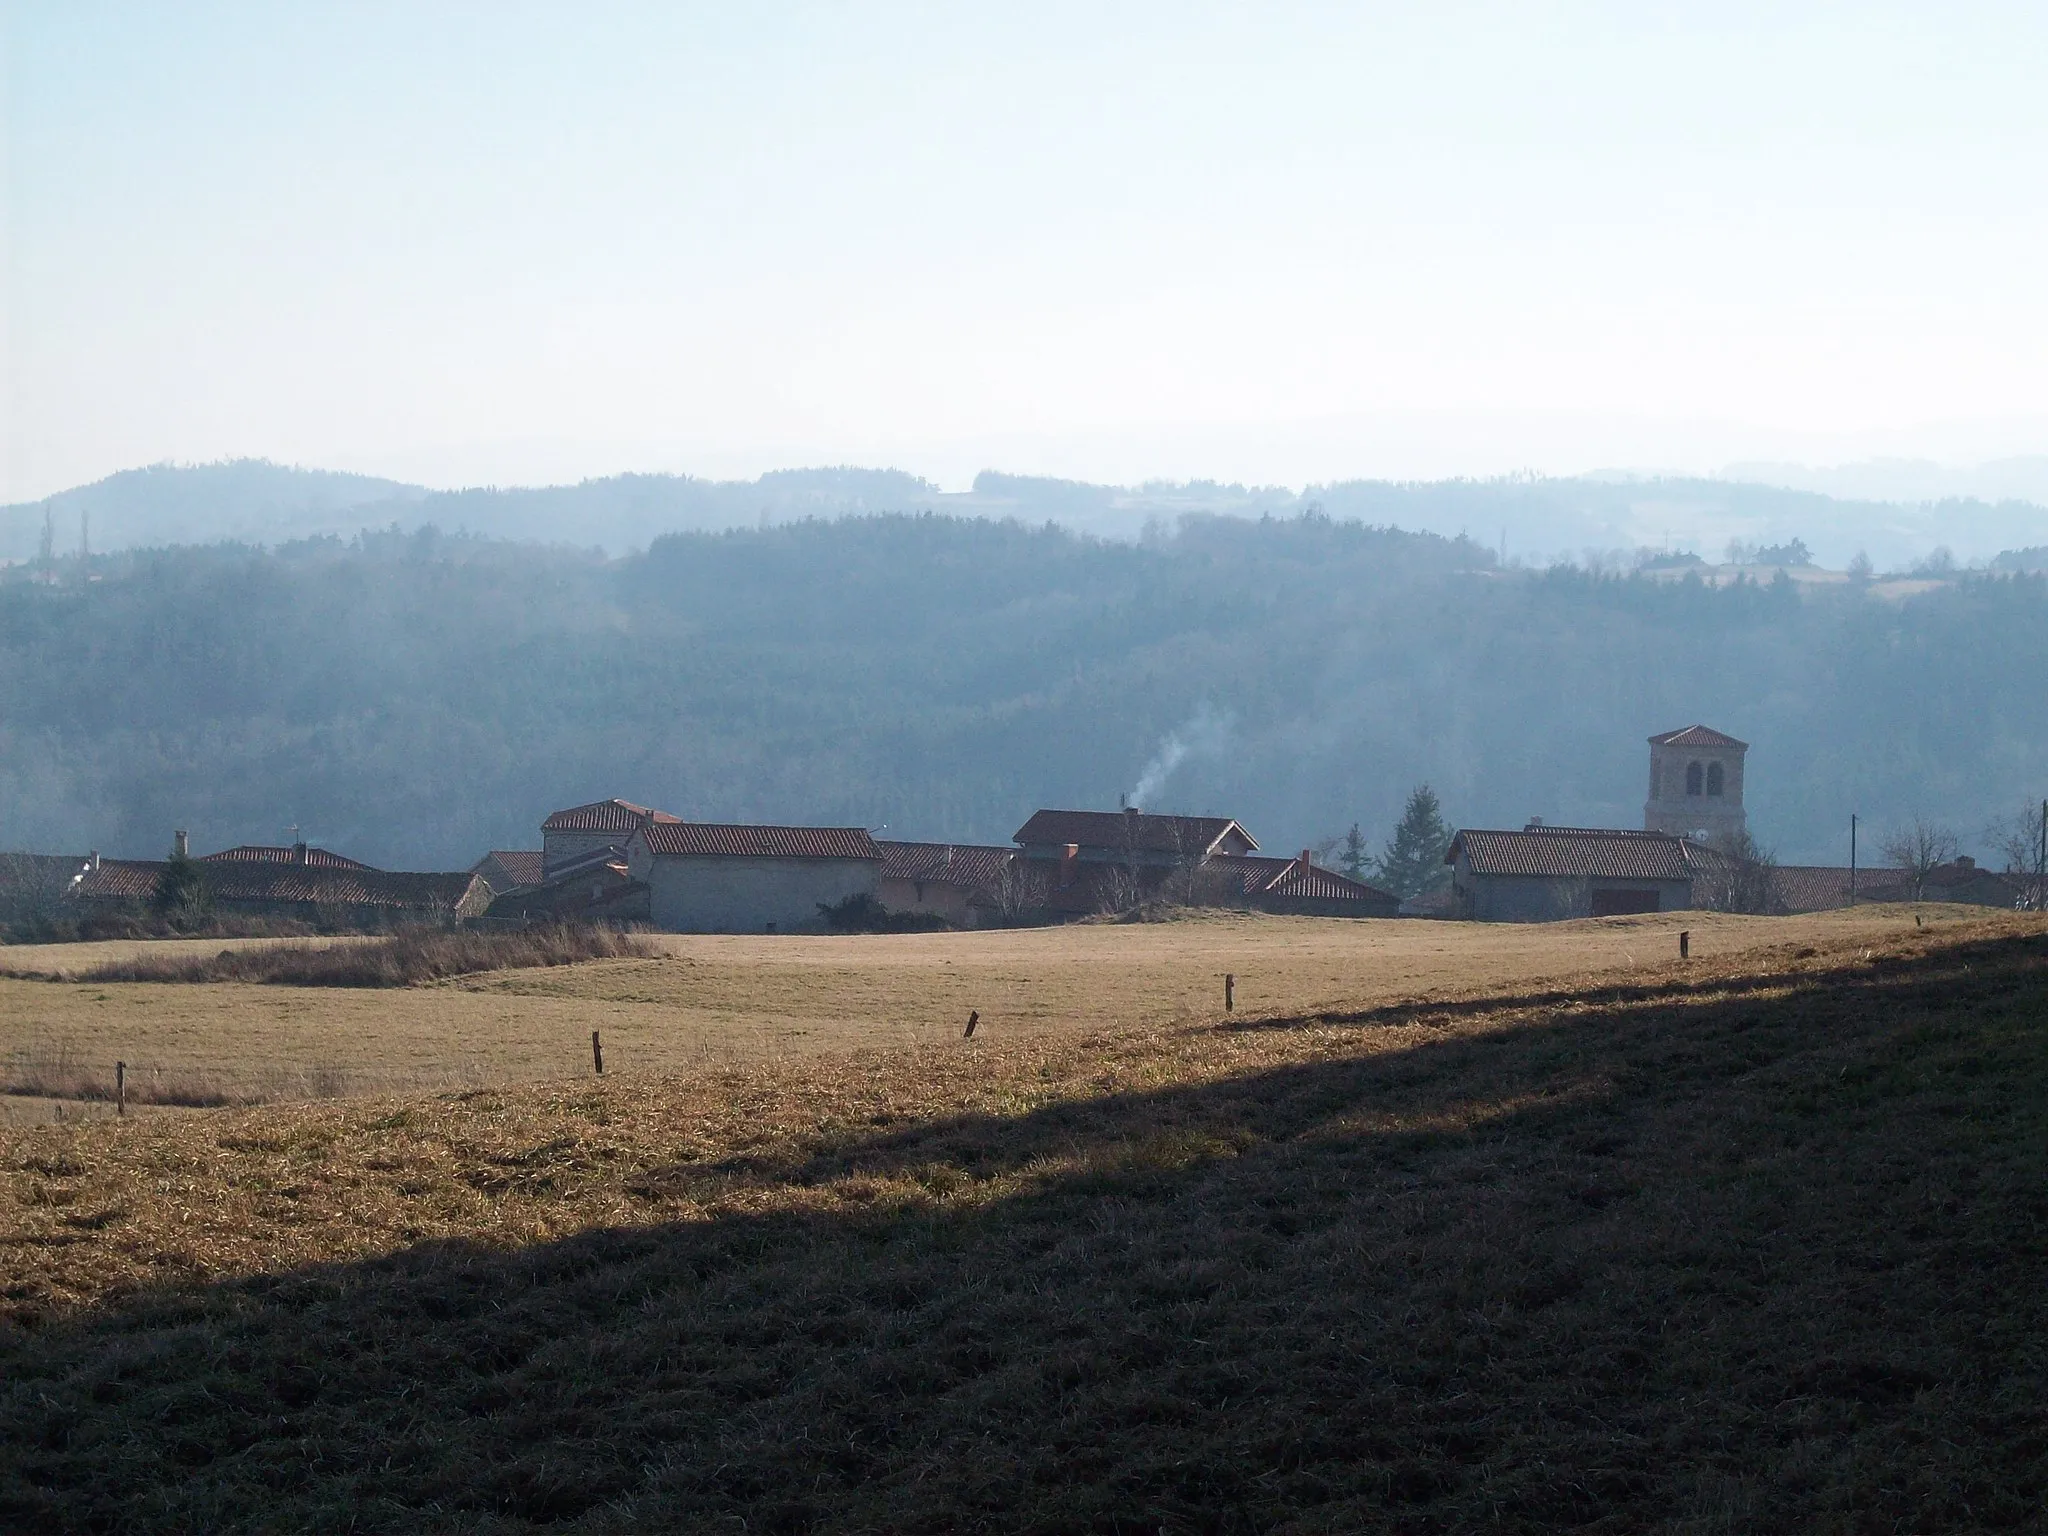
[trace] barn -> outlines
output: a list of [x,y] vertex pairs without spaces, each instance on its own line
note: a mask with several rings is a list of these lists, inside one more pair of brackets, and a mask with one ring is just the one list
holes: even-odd
[[820,909],[859,895],[877,896],[882,870],[882,852],[865,828],[709,824],[650,818],[642,823],[625,846],[626,862],[631,878],[648,886],[648,917],[654,927],[664,931],[710,933],[782,933],[822,928]]
[[1460,916],[1487,921],[1532,922],[1676,910],[1692,907],[1694,870],[1690,844],[1666,833],[1537,826],[1533,824],[1519,831],[1460,829],[1453,838],[1444,861],[1454,867],[1452,887]]

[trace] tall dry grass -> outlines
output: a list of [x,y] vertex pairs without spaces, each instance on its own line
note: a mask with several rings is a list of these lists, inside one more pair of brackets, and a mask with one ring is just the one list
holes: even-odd
[[561,966],[602,958],[658,958],[661,952],[646,938],[605,928],[563,925],[512,932],[416,930],[365,943],[322,945],[292,943],[245,949],[225,949],[211,955],[171,952],[147,953],[84,970],[67,979],[85,982],[253,983],[339,987],[402,987],[453,976],[508,969]]

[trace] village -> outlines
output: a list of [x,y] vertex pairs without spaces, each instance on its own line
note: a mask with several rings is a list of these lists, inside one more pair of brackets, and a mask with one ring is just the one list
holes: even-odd
[[1276,858],[1231,816],[1040,808],[1002,845],[881,840],[865,827],[705,823],[616,797],[556,810],[539,824],[539,848],[490,850],[464,872],[387,871],[307,843],[236,846],[193,857],[182,829],[162,861],[37,854],[9,855],[9,884],[37,888],[55,910],[78,919],[171,909],[373,931],[426,922],[525,927],[538,923],[599,924],[680,933],[799,933],[1039,925],[1149,911],[1219,906],[1294,916],[1540,922],[1702,909],[1788,914],[1920,897],[1991,907],[2027,906],[2037,899],[2024,878],[1993,873],[1960,854],[1919,867],[1783,866],[1761,861],[1749,839],[1743,798],[1748,743],[1700,723],[1649,737],[1649,786],[1642,829],[1555,827],[1534,819],[1517,829],[1458,828],[1449,836],[1440,877],[1407,898],[1316,862],[1314,849]]

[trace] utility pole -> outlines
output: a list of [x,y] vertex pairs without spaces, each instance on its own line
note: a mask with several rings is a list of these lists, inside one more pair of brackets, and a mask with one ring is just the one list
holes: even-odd
[[1849,905],[1853,907],[1856,903],[1857,877],[1857,816],[1852,812],[1851,821],[1850,874],[1849,887]]
[[2036,912],[2048,911],[2048,798],[2043,799],[2041,812],[2039,842],[2037,857],[2035,907]]

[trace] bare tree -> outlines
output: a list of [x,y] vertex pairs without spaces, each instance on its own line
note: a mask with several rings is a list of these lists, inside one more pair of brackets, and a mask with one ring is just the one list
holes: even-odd
[[1120,915],[1135,911],[1141,903],[1142,885],[1133,867],[1121,864],[1103,866],[1103,877],[1096,887],[1096,903],[1098,912],[1107,915]]
[[1944,826],[1916,816],[1911,822],[1893,830],[1879,841],[1880,852],[1895,866],[1908,874],[1912,887],[1912,900],[1922,900],[1927,876],[1936,868],[1953,860],[1959,851],[1959,842],[1954,832]]
[[1017,925],[1044,907],[1048,888],[1044,872],[1019,853],[1011,853],[1001,860],[993,883],[992,892],[999,917],[1005,925]]
[[67,912],[66,900],[83,869],[80,859],[23,853],[0,853],[0,934],[20,941],[47,937]]
[[1175,860],[1160,886],[1160,894],[1170,904],[1187,907],[1221,904],[1227,897],[1229,882],[1211,867],[1206,845],[1198,846],[1196,838],[1180,822],[1174,824]]
[[1701,870],[1694,883],[1695,904],[1711,911],[1763,915],[1780,915],[1786,910],[1777,879],[1777,861],[1773,851],[1760,846],[1746,829],[1720,836],[1700,860]]
[[2019,905],[2025,910],[2048,911],[2048,799],[2037,804],[2029,803],[2011,816],[1994,821],[1985,830],[1986,841],[2004,859],[2004,873],[2020,885]]

